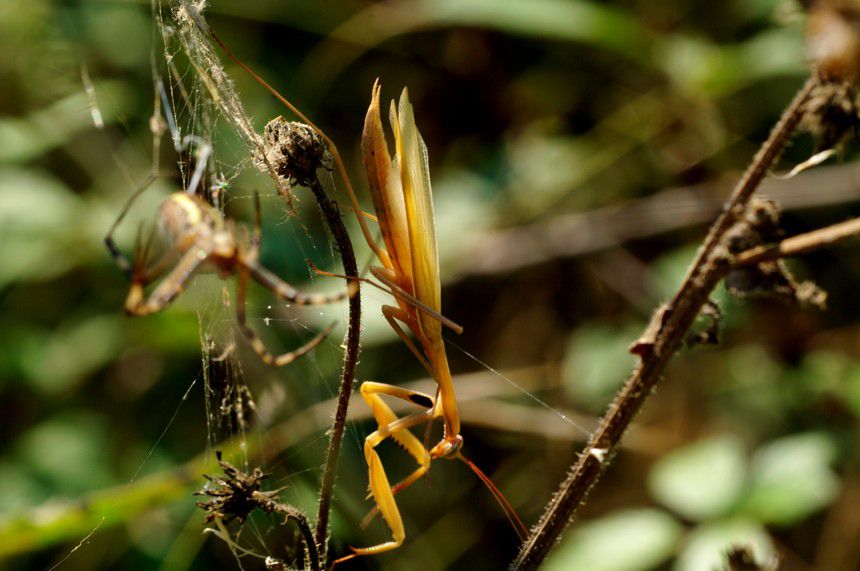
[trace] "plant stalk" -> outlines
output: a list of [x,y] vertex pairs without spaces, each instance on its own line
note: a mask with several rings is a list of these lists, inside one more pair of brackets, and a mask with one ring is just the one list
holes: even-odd
[[723,211],[712,225],[684,281],[673,299],[656,311],[644,333],[630,349],[640,357],[639,363],[622,387],[584,449],[572,464],[567,476],[549,502],[539,522],[534,528],[511,566],[512,570],[523,571],[536,569],[555,545],[576,514],[589,492],[599,479],[617,451],[621,438],[659,381],[671,357],[681,346],[690,328],[715,287],[729,269],[729,254],[723,243],[724,235],[742,215],[751,197],[787,144],[801,120],[805,104],[817,80],[812,76],[789,105],[735,188]]
[[331,504],[337,472],[339,453],[346,425],[349,402],[353,389],[360,348],[361,313],[360,290],[358,286],[358,270],[353,246],[335,201],[328,198],[318,176],[309,184],[319,207],[334,238],[336,247],[341,257],[344,273],[349,278],[357,278],[347,285],[356,289],[349,298],[349,316],[344,342],[345,352],[337,405],[330,432],[330,440],[326,455],[320,492],[315,534],[315,539],[321,563],[325,564],[329,532],[328,527]]

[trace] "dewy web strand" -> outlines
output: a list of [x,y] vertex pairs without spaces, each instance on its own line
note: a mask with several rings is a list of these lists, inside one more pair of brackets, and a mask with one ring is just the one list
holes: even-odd
[[592,432],[565,414],[553,407],[533,393],[521,386],[515,381],[491,366],[450,339],[450,337],[445,337],[446,342],[458,350],[491,373],[502,379],[542,407],[556,415],[562,420],[574,428],[587,438],[591,438]]

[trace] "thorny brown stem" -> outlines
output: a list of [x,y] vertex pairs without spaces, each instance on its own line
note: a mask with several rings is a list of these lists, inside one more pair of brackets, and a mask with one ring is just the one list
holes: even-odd
[[[326,562],[328,535],[328,523],[337,470],[339,453],[345,429],[350,398],[353,388],[360,347],[359,343],[361,318],[360,292],[357,287],[355,293],[349,297],[349,315],[345,342],[345,354],[337,407],[330,433],[330,440],[326,455],[318,509],[315,537],[321,561]],[[342,262],[344,272],[347,277],[358,278],[358,269],[353,247],[335,201],[329,199],[317,176],[310,184],[318,205],[335,240]]]
[[855,218],[850,220],[791,237],[773,245],[753,248],[740,253],[735,257],[734,265],[754,265],[762,262],[799,255],[860,235],[860,218]]
[[812,76],[789,105],[737,185],[722,212],[711,227],[683,283],[672,300],[658,309],[642,336],[630,349],[640,356],[640,361],[619,392],[584,449],[575,461],[511,566],[512,570],[521,571],[537,569],[568,526],[591,489],[597,482],[618,449],[622,436],[655,387],[671,357],[681,346],[690,328],[714,289],[729,268],[730,257],[723,241],[725,234],[742,215],[751,197],[783,150],[802,118],[805,103],[818,80]]
[[320,571],[323,569],[321,565],[319,548],[315,543],[313,534],[306,516],[303,512],[289,505],[278,503],[272,510],[285,516],[286,520],[293,520],[296,524],[302,536],[308,554],[309,564],[310,571]]

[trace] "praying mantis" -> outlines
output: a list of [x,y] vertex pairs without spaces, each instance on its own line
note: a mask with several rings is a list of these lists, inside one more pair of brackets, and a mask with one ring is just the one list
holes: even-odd
[[[443,323],[457,330],[458,326],[441,317],[441,284],[427,148],[415,124],[414,112],[405,87],[397,105],[391,101],[389,118],[394,137],[395,157],[390,156],[381,118],[380,87],[378,80],[374,85],[362,137],[363,160],[378,224],[382,235],[383,246],[369,241],[381,265],[370,267],[371,274],[394,293],[398,306],[385,305],[382,310],[386,320],[427,370],[437,385],[436,394],[432,395],[378,382],[365,381],[360,388],[361,395],[370,407],[378,428],[365,438],[364,453],[368,468],[371,494],[381,515],[391,530],[391,540],[372,546],[352,549],[353,553],[334,561],[333,566],[358,556],[378,554],[398,548],[405,541],[405,528],[393,495],[425,475],[434,459],[461,459],[482,479],[502,506],[517,531],[524,537],[525,529],[510,506],[498,490],[482,472],[461,453],[463,438],[460,432],[460,418],[442,333]],[[377,446],[390,437],[415,460],[418,466],[412,473],[392,487],[376,450]],[[409,429],[438,418],[443,418],[443,434],[441,440],[429,450]],[[383,400],[383,396],[398,398],[422,407],[423,411],[399,418]],[[404,324],[415,340],[403,329]]]

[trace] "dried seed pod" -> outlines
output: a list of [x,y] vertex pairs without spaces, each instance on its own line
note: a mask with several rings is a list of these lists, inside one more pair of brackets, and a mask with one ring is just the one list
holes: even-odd
[[[827,293],[811,281],[800,282],[793,276],[782,260],[768,260],[755,265],[735,267],[725,277],[725,286],[730,293],[739,298],[774,298],[798,304],[803,307],[815,307],[821,309],[825,308]],[[755,198],[748,207],[744,216],[729,231],[726,236],[726,247],[733,255],[764,244],[774,243],[780,239],[782,232],[780,225],[780,211],[776,203],[768,199]]]
[[222,519],[228,523],[234,519],[243,524],[255,509],[260,509],[269,513],[273,511],[273,503],[276,503],[279,490],[265,492],[261,490],[262,481],[271,476],[256,466],[250,474],[243,472],[231,464],[221,460],[220,451],[218,457],[218,462],[224,472],[224,476],[203,476],[211,483],[210,487],[193,495],[204,496],[206,500],[197,502],[197,506],[204,510],[207,514],[206,519],[207,523],[215,519]]
[[317,131],[308,125],[298,122],[290,122],[279,116],[268,123],[264,130],[265,156],[256,158],[257,165],[264,171],[268,167],[267,162],[273,166],[277,174],[287,181],[306,186],[315,179],[317,168],[331,169],[331,158],[327,151],[326,144]]
[[806,105],[806,109],[802,122],[804,129],[811,133],[816,141],[816,152],[840,147],[855,136],[860,127],[860,92],[854,83],[846,81],[824,81],[815,87]]

